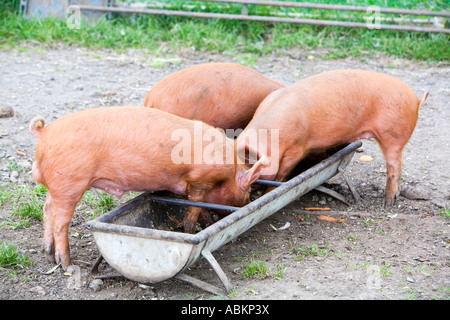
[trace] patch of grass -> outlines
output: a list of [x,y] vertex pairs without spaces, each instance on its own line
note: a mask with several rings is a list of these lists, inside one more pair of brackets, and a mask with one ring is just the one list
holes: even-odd
[[387,277],[393,273],[391,269],[392,264],[390,262],[386,261],[385,261],[381,267],[380,270],[380,275],[383,277]]
[[329,249],[326,247],[320,248],[317,244],[313,244],[309,246],[308,247],[296,249],[291,244],[291,248],[290,253],[296,255],[294,258],[295,261],[301,261],[307,257],[308,256],[324,256],[328,255]]
[[[89,190],[84,193],[81,203],[81,206],[87,206],[93,213],[89,215],[89,219],[94,219],[99,216],[113,209],[117,205],[117,201],[114,197],[107,193],[102,191],[94,190]],[[88,210],[84,209],[85,213]]]
[[255,258],[251,258],[250,262],[245,268],[242,272],[242,275],[243,279],[251,278],[256,279],[263,279],[269,276],[270,274],[269,269],[266,264],[264,260],[263,260],[258,263],[253,259]]
[[450,209],[441,209],[439,212],[439,216],[442,217],[446,218],[450,218]]
[[16,160],[12,160],[8,162],[7,165],[6,165],[9,171],[23,171],[23,168],[19,168],[17,164]]
[[[191,48],[217,53],[227,53],[231,55],[239,55],[244,64],[253,65],[258,56],[281,50],[292,48],[300,48],[306,52],[313,51],[327,59],[343,58],[351,56],[367,58],[380,53],[398,57],[435,62],[449,62],[450,58],[449,36],[445,34],[435,34],[320,26],[226,20],[137,15],[117,16],[110,20],[100,19],[92,25],[83,20],[80,29],[69,29],[65,20],[49,18],[40,20],[20,17],[12,10],[5,10],[2,14],[2,23],[0,27],[0,48],[15,47],[23,47],[22,41],[31,41],[53,46],[61,43],[92,48],[111,48],[121,51],[131,48],[147,49],[151,54],[166,55],[168,50],[178,50],[184,48]],[[340,19],[364,21],[365,13],[336,12],[332,10],[322,11],[302,9],[248,6],[252,14],[312,14],[317,18],[332,19],[334,15],[342,15]],[[165,3],[174,10],[186,4],[190,6],[182,9],[209,12],[240,13],[242,6],[231,4],[191,3],[173,1]],[[390,7],[417,9],[433,9],[444,10],[449,7],[443,1],[419,1],[389,3]],[[352,1],[352,4],[373,5],[373,1]],[[385,6],[385,1],[375,1],[381,6]],[[336,1],[325,1],[325,3],[333,3]]]
[[284,263],[280,263],[282,264],[277,264],[275,268],[277,268],[276,269],[273,275],[277,280],[281,280],[285,274],[287,269],[287,268]]
[[43,204],[44,206],[47,191],[46,187],[39,185],[12,185],[9,183],[4,183],[0,189],[0,206],[10,208],[10,217],[16,217],[16,219],[6,219],[0,223],[0,227],[3,229],[12,229],[25,228],[30,226],[33,220],[38,221],[42,221],[43,213]]
[[3,228],[9,228],[14,229],[27,227],[31,224],[32,220],[42,221],[43,211],[43,207],[47,190],[44,186],[38,185],[17,185],[3,184],[0,190],[0,206],[9,205],[11,208],[11,215],[19,218],[14,221],[4,220],[0,226]]
[[18,192],[14,200],[12,215],[15,215],[25,220],[34,219],[38,221],[42,221],[43,211],[43,206],[45,202],[46,188],[40,185],[36,185],[34,188],[29,185],[22,185],[15,188]]
[[439,296],[435,297],[433,297],[433,299],[450,300],[450,287],[441,287],[437,289]]
[[2,185],[0,191],[0,205],[1,207],[4,203],[9,202],[13,195],[13,191],[8,188],[9,184],[10,183],[6,183]]
[[[258,279],[262,280],[268,277],[272,277],[278,280],[282,279],[286,272],[287,268],[284,263],[280,263],[275,266],[275,271],[273,271],[269,268],[264,260],[261,260],[261,255],[257,252],[255,252],[250,255],[250,260],[247,264],[244,269],[241,273],[244,280],[249,278],[254,279]],[[237,261],[243,262],[248,261],[247,259],[238,258]]]
[[3,240],[0,244],[0,268],[9,268],[16,269],[33,263],[33,261],[20,252],[14,245],[12,241],[9,244]]
[[43,204],[39,201],[31,200],[31,201],[23,203],[13,211],[13,215],[16,215],[24,219],[28,219],[31,218],[35,219],[39,221],[42,221],[43,210],[42,209]]
[[[11,207],[11,216],[19,218],[18,219],[1,221],[0,228],[9,229],[25,228],[30,226],[33,220],[42,221],[43,217],[43,207],[45,202],[47,191],[46,187],[38,184],[34,185],[13,185],[6,183],[0,187],[0,205],[7,205]],[[78,209],[87,214],[89,219],[93,219],[115,208],[118,203],[117,199],[106,192],[95,190],[87,190],[79,204]],[[140,193],[129,193],[123,197],[123,201],[130,200]]]
[[356,234],[350,233],[350,234],[346,236],[346,239],[352,242],[356,242],[358,240],[358,236]]

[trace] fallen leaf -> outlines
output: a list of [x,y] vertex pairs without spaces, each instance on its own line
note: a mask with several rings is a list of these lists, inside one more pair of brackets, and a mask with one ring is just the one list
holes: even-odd
[[54,267],[47,271],[42,273],[42,274],[49,275],[51,274],[58,269],[59,266],[60,268],[61,264],[59,264],[55,266]]
[[291,223],[290,225],[290,222],[285,222],[287,223],[283,226],[277,229],[280,231],[280,230],[284,230],[290,227]]

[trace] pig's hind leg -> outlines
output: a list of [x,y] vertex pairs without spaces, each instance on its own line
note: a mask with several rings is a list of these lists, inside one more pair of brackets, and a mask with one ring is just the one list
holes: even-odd
[[85,189],[77,191],[73,190],[65,194],[54,190],[49,188],[46,205],[48,205],[44,214],[44,249],[48,258],[52,259],[53,255],[56,263],[61,264],[65,271],[71,262],[68,235],[70,222],[73,216],[77,203],[80,201]]
[[45,254],[48,260],[53,263],[55,262],[54,253],[54,240],[52,228],[52,213],[53,201],[50,194],[48,192],[45,204],[44,203],[43,214],[44,234],[43,239],[42,250]]
[[399,144],[397,140],[395,144],[392,141],[380,140],[377,139],[386,161],[387,176],[386,180],[385,193],[385,198],[384,207],[388,208],[392,206],[400,192],[400,179],[402,170],[402,166],[403,148],[406,143]]
[[56,263],[60,263],[65,271],[70,264],[71,264],[70,251],[69,247],[68,234],[70,222],[73,216],[77,202],[73,203],[74,202],[57,201],[55,198],[52,210],[52,230],[55,243],[55,250],[54,254]]

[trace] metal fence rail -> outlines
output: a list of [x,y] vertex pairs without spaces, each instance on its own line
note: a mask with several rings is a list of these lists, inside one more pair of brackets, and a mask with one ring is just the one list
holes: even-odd
[[[265,22],[298,24],[317,25],[325,26],[346,27],[372,29],[392,30],[418,32],[439,33],[445,33],[450,34],[450,29],[431,27],[421,27],[405,25],[387,24],[374,24],[358,22],[312,19],[307,19],[283,17],[260,16],[256,15],[214,13],[173,10],[155,9],[120,7],[105,7],[85,5],[80,5],[80,10],[93,11],[97,11],[119,13],[158,15],[185,17],[204,18],[234,20],[253,21]],[[442,14],[448,14],[447,12],[441,13]],[[271,1],[272,3],[276,1]]]
[[[213,3],[242,5],[242,9],[240,14],[195,11],[182,9],[173,10],[165,7],[166,3],[169,7],[174,3],[166,2],[156,2],[156,8],[149,8],[146,3],[125,4],[117,3],[113,0],[62,0],[51,2],[47,0],[20,0],[19,11],[32,16],[43,17],[51,15],[63,18],[67,16],[67,5],[73,5],[84,11],[87,16],[97,18],[103,13],[115,13],[155,15],[200,18],[268,22],[273,23],[284,23],[342,27],[391,30],[417,32],[440,33],[450,34],[450,30],[442,24],[450,18],[450,11],[417,10],[396,8],[389,8],[374,6],[356,6],[287,1],[243,0],[199,0],[194,2],[200,4]],[[367,22],[356,22],[344,17],[337,20],[296,17],[287,17],[267,15],[249,14],[248,10],[249,6],[305,9],[341,12],[341,11],[367,13],[364,18]],[[432,24],[434,26],[394,23],[381,23],[385,18],[379,15],[397,15],[391,21],[399,21],[398,16],[412,16],[422,16],[420,23]],[[164,8],[158,8],[160,3]],[[271,14],[278,15],[277,11]]]
[[[345,11],[365,12],[369,12],[371,7],[344,5],[321,4],[319,3],[297,2],[273,1],[262,1],[240,0],[203,0],[203,2],[228,3],[233,3],[245,5],[253,5],[268,6],[285,7],[328,10]],[[450,12],[442,11],[417,10],[407,9],[391,8],[387,8],[379,7],[379,12],[381,13],[410,15],[431,16],[450,17]]]

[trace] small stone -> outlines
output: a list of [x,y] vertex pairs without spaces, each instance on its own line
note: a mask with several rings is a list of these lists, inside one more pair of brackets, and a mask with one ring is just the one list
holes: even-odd
[[31,292],[36,293],[43,296],[44,295],[46,294],[45,290],[40,286],[35,286],[37,287],[34,287],[28,290]]
[[420,187],[414,185],[411,185],[407,186],[401,190],[400,195],[408,199],[413,200],[430,200],[431,197],[427,191],[420,188]]
[[6,106],[4,107],[0,107],[0,118],[14,117],[14,109],[12,107]]
[[13,171],[10,176],[9,180],[11,181],[9,182],[16,183],[18,181],[19,173],[18,171]]
[[31,169],[31,163],[26,160],[20,160],[17,162],[17,166],[20,168],[27,169]]
[[415,282],[413,278],[407,277],[406,280],[407,282],[414,283]]
[[90,282],[89,287],[90,288],[95,292],[96,292],[100,291],[103,285],[103,281],[100,279],[94,279],[94,280]]
[[149,290],[153,288],[149,286],[144,284],[138,284],[139,288],[146,290]]

